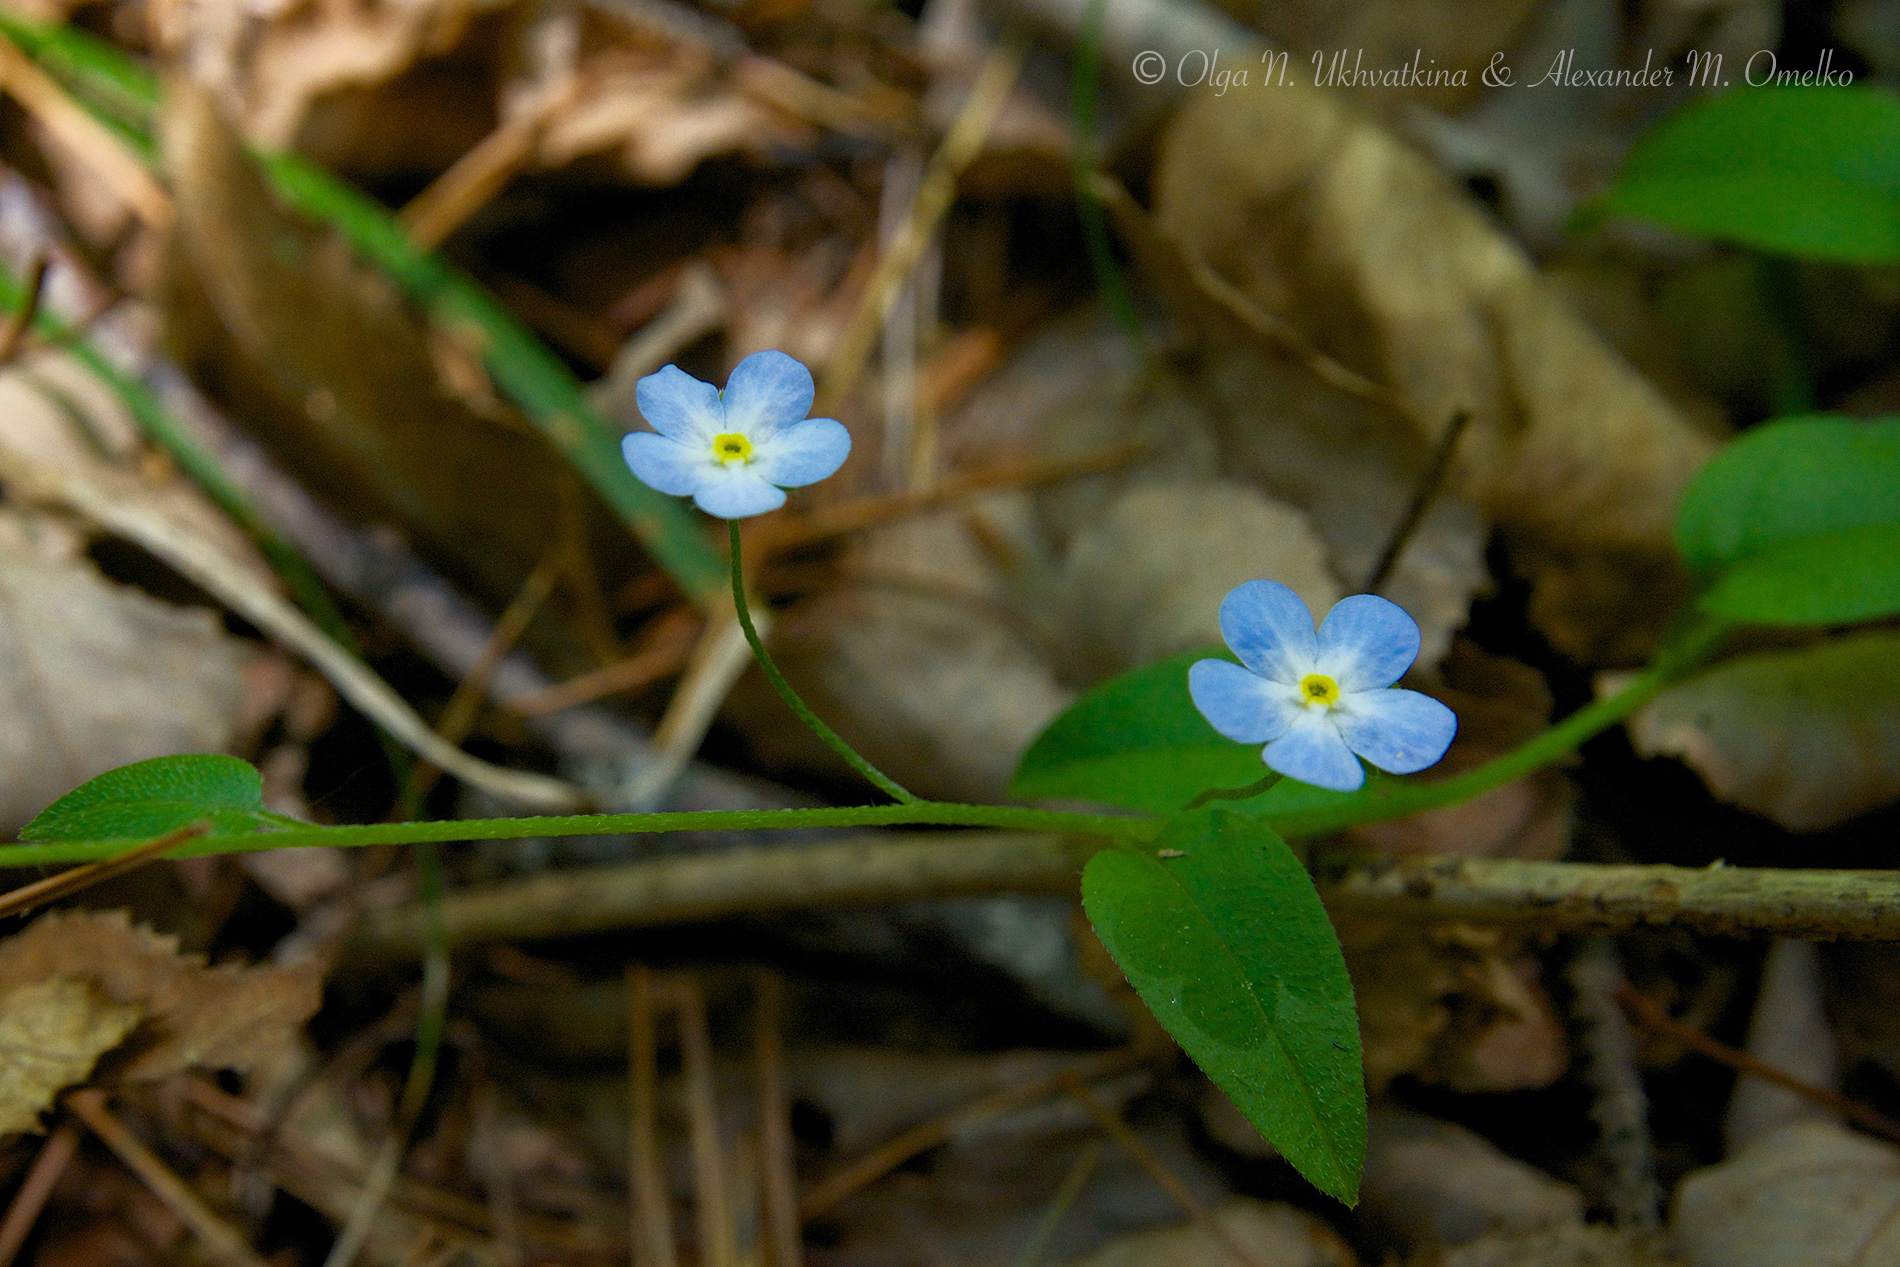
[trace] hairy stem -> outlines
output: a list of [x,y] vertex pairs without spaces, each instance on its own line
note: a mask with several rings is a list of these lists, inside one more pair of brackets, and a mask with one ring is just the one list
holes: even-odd
[[728,520],[731,590],[738,620],[755,657],[765,675],[781,698],[814,734],[856,771],[899,803],[914,806],[922,804],[921,799],[884,774],[854,750],[806,705],[783,676],[764,646],[752,621],[745,592],[741,554],[741,537],[737,520]]

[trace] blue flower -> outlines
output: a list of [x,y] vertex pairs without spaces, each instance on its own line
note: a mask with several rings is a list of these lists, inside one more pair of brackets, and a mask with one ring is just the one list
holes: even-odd
[[1421,644],[1417,624],[1397,605],[1373,595],[1351,596],[1336,604],[1316,632],[1310,609],[1293,590],[1275,581],[1257,580],[1240,585],[1221,602],[1220,624],[1226,642],[1243,663],[1206,659],[1191,666],[1188,682],[1194,703],[1218,732],[1241,743],[1265,743],[1262,758],[1268,767],[1288,777],[1332,790],[1353,791],[1364,785],[1364,771],[1355,755],[1392,774],[1412,773],[1436,763],[1446,752],[1458,726],[1455,714],[1441,702],[1414,691],[1390,688],[1416,660]]
[[664,494],[690,496],[706,513],[729,520],[777,509],[786,499],[784,488],[812,484],[836,472],[848,454],[852,439],[844,426],[835,420],[806,418],[814,397],[813,377],[803,364],[780,351],[762,351],[746,357],[733,371],[723,393],[672,365],[638,381],[636,403],[655,431],[630,433],[623,440],[623,456],[638,479]]

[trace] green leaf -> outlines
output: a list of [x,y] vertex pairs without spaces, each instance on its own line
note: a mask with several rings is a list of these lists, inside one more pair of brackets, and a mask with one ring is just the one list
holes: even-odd
[[1695,101],[1657,125],[1634,145],[1613,188],[1579,212],[1579,228],[1618,215],[1648,219],[1688,233],[1727,240],[1771,252],[1856,263],[1900,261],[1900,98],[1880,88],[1811,86],[1737,89]]
[[1267,774],[1258,745],[1242,745],[1219,735],[1196,709],[1187,689],[1188,668],[1197,660],[1213,657],[1234,659],[1224,648],[1185,652],[1126,672],[1089,690],[1042,733],[1024,755],[1009,790],[1016,797],[1082,800],[1152,812],[1173,812],[1208,788],[1243,787]]
[[285,825],[306,825],[264,809],[260,774],[253,766],[234,757],[212,754],[188,754],[141,761],[103,773],[65,795],[35,817],[21,832],[21,840],[50,842],[152,838],[199,820],[209,820],[214,834],[232,834]]
[[1900,524],[1885,524],[1818,535],[1787,542],[1752,555],[1726,570],[1699,603],[1710,614],[1756,624],[1803,625],[1841,624],[1875,619],[1900,613]]
[[1775,420],[1751,431],[1711,459],[1686,490],[1677,513],[1676,543],[1686,565],[1712,582],[1701,605],[1712,614],[1758,623],[1821,624],[1871,619],[1900,611],[1900,548],[1900,418],[1859,421],[1830,415]]
[[1336,935],[1310,878],[1283,841],[1256,819],[1215,806],[1180,815],[1150,847],[1100,852],[1086,866],[1082,886],[1085,909],[1100,939],[1157,1020],[1287,1160],[1321,1190],[1348,1204],[1355,1203],[1366,1146],[1366,1106],[1360,1038],[1351,985]]

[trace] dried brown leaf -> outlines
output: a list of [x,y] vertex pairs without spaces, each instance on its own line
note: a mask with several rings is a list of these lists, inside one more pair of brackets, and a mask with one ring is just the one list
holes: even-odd
[[179,753],[223,750],[230,742],[240,704],[242,666],[248,654],[246,645],[226,634],[215,612],[180,608],[104,578],[87,558],[75,557],[77,542],[57,522],[38,517],[0,514],[0,716],[8,720],[0,729],[0,833],[10,836],[45,805],[91,776],[137,760]]
[[1736,657],[1666,692],[1638,713],[1628,726],[1640,754],[1679,756],[1699,773],[1716,796],[1768,816],[1794,830],[1821,830],[1900,798],[1900,633],[1872,630],[1803,648]]
[[[178,227],[165,298],[172,337],[201,379],[219,384],[227,407],[246,421],[293,473],[351,518],[400,523],[431,560],[499,608],[546,553],[550,525],[562,523],[561,482],[572,477],[548,444],[512,412],[490,419],[467,403],[487,396],[480,381],[443,382],[441,353],[463,337],[435,338],[383,276],[356,260],[344,243],[287,213],[274,201],[208,94],[179,79],[168,89],[162,135],[178,198]],[[578,498],[597,563],[604,571],[630,567],[636,555],[631,538],[589,492]],[[463,370],[481,376],[479,365],[449,357]]]
[[0,1135],[39,1130],[39,1115],[50,1107],[58,1091],[85,1080],[99,1057],[117,1046],[138,1023],[142,1014],[139,1007],[110,1000],[86,980],[58,977],[14,984],[0,992]]
[[1399,395],[1402,423],[1427,447],[1460,409],[1474,418],[1460,448],[1456,488],[1477,500],[1509,535],[1518,565],[1534,582],[1532,618],[1564,651],[1592,661],[1645,655],[1670,605],[1657,599],[1679,587],[1670,546],[1671,518],[1680,489],[1715,446],[1565,306],[1524,255],[1460,191],[1384,127],[1324,91],[1291,85],[1274,91],[1191,98],[1169,128],[1156,178],[1158,230],[1190,260],[1200,259],[1262,310],[1288,323],[1320,352]]
[[194,1066],[245,1070],[261,1067],[285,1055],[320,1001],[321,964],[313,959],[295,967],[206,967],[201,957],[178,954],[176,939],[133,924],[124,911],[106,912],[53,912],[0,945],[0,991],[39,981],[66,979],[85,983],[108,1002],[134,1010],[146,1024],[124,1076],[142,1080],[160,1079]]

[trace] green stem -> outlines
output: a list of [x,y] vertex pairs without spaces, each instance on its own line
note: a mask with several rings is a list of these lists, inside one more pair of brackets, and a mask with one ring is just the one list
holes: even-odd
[[1096,124],[1100,59],[1107,0],[1087,0],[1077,35],[1072,86],[1073,177],[1077,210],[1085,248],[1098,286],[1119,329],[1138,353],[1146,351],[1143,330],[1126,282],[1115,258],[1102,204],[1090,184],[1097,165]]
[[[1151,816],[1092,814],[1015,807],[920,801],[909,804],[776,810],[704,811],[559,816],[296,827],[282,830],[206,835],[180,845],[168,858],[317,845],[348,847],[440,841],[461,841],[696,831],[913,826],[966,826],[1094,836],[1152,835],[1164,821]],[[0,845],[0,868],[94,861],[119,855],[127,849],[127,838]]]
[[884,774],[854,750],[806,705],[783,676],[764,646],[752,622],[745,590],[741,552],[741,539],[738,520],[728,520],[731,591],[738,620],[757,662],[778,694],[800,719],[829,747],[857,772],[896,801],[906,805],[922,805],[921,799]]

